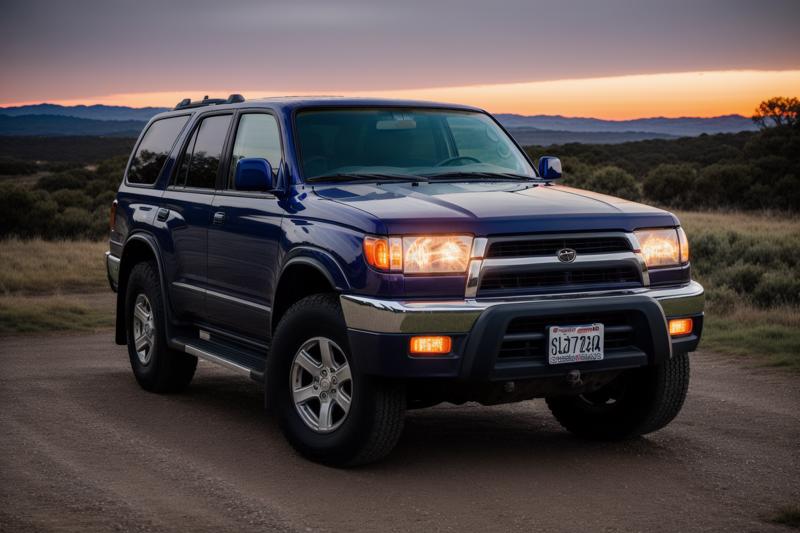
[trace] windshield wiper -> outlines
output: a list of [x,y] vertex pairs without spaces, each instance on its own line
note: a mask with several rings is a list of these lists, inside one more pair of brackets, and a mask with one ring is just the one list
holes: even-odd
[[522,181],[532,181],[537,179],[533,177],[514,173],[496,172],[444,172],[446,173],[425,174],[425,177],[432,179],[436,179],[479,178],[483,178]]
[[428,182],[427,177],[418,176],[403,174],[377,173],[334,173],[332,174],[322,175],[306,178],[305,182],[333,182],[356,181],[391,181],[414,182]]

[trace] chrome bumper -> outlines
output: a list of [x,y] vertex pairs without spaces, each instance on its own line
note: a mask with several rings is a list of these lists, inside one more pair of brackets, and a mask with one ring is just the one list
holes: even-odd
[[120,264],[120,258],[116,257],[109,251],[105,252],[105,256],[107,271],[107,276],[112,290],[116,291],[118,287]]
[[457,334],[469,332],[480,315],[488,309],[498,306],[526,303],[533,305],[547,302],[549,306],[555,301],[561,301],[572,306],[581,302],[591,303],[593,299],[602,298],[624,299],[634,295],[644,295],[658,302],[666,318],[702,314],[704,307],[704,288],[698,283],[693,281],[680,287],[658,288],[645,288],[617,291],[544,295],[504,299],[491,299],[426,302],[385,300],[353,295],[342,295],[340,299],[346,323],[349,329],[379,333],[448,333]]

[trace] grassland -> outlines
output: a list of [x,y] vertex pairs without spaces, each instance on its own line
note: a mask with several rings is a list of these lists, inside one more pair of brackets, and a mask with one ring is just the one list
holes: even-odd
[[63,293],[83,293],[103,290],[108,287],[104,262],[104,253],[108,248],[107,242],[81,241],[47,241],[39,239],[25,240],[12,239],[2,241],[0,248],[0,294],[7,295],[13,294],[40,295]]
[[706,287],[708,298],[705,327],[701,348],[744,358],[761,364],[781,366],[800,372],[800,219],[795,216],[761,214],[677,212],[688,234],[692,250],[693,275]]
[[107,246],[105,242],[81,241],[45,241],[38,239],[24,241],[13,239],[0,242],[0,334],[33,333],[67,330],[86,331],[110,327],[114,320],[113,297],[108,287],[103,259],[103,253]]
[[[765,214],[677,212],[692,243],[692,259],[695,277],[707,288],[708,302],[702,348],[744,359],[750,363],[780,366],[800,373],[800,218]],[[0,242],[0,334],[33,333],[60,330],[90,330],[112,326],[114,318],[113,296],[108,289],[103,258],[106,242],[23,240],[12,239]]]

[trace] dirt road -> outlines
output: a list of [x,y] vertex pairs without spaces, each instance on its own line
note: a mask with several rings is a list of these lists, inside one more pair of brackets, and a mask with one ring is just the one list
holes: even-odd
[[572,438],[556,425],[541,401],[492,408],[444,406],[410,413],[403,438],[393,456],[378,465],[346,471],[317,466],[300,458],[287,446],[274,423],[263,416],[260,385],[202,362],[191,388],[182,395],[158,396],[140,390],[132,377],[124,349],[113,344],[110,332],[90,335],[8,338],[0,340],[0,531],[255,531],[276,530],[327,531],[787,531],[761,519],[782,505],[800,502],[800,388],[791,376],[764,369],[749,369],[708,354],[694,354],[691,393],[683,412],[669,428],[646,438],[619,444],[588,443]]

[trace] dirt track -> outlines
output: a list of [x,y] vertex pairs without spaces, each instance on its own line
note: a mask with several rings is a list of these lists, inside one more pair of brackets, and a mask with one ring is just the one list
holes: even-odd
[[191,388],[182,395],[158,396],[141,391],[133,379],[124,349],[114,345],[108,332],[90,335],[8,338],[0,340],[0,531],[210,531],[291,530],[354,531],[787,531],[760,518],[782,505],[800,502],[800,388],[791,376],[764,369],[750,369],[707,354],[694,354],[691,394],[682,414],[665,430],[637,441],[618,444],[587,443],[570,437],[556,425],[541,401],[492,408],[446,406],[409,413],[406,430],[396,451],[386,462],[357,470],[341,471],[312,464],[294,454],[273,423],[263,416],[260,385],[202,362]]

